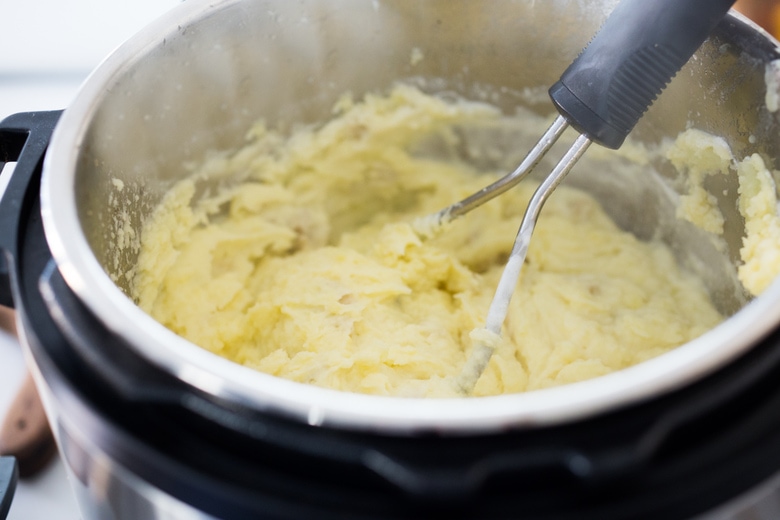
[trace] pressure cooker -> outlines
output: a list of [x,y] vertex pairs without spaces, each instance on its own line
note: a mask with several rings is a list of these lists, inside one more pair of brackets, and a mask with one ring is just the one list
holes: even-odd
[[[545,97],[533,94],[553,83],[613,8],[616,1],[552,0],[330,0],[189,0],[132,37],[95,69],[66,110],[17,114],[0,123],[0,158],[17,163],[0,206],[0,303],[16,308],[20,338],[84,519],[401,518],[450,515],[456,518],[599,519],[778,518],[780,508],[780,285],[777,281],[758,297],[749,299],[734,278],[743,226],[735,207],[734,178],[709,187],[728,222],[720,250],[672,215],[676,172],[663,161],[651,164],[654,174],[624,182],[608,174],[622,159],[614,155],[600,176],[571,174],[571,182],[596,196],[619,225],[643,238],[659,232],[682,259],[700,266],[716,307],[727,317],[721,325],[669,353],[624,370],[581,383],[515,395],[442,400],[367,396],[314,387],[262,374],[209,353],[166,329],[137,307],[129,296],[128,278],[139,252],[122,241],[122,231],[137,230],[169,189],[210,153],[239,148],[248,129],[257,119],[282,130],[326,121],[340,95],[386,91],[395,81],[413,81],[436,93],[488,101],[509,115],[521,106],[543,115],[555,110]],[[772,169],[780,157],[780,121],[767,102],[779,86],[773,80],[779,43],[744,17],[730,13],[634,129],[631,139],[651,148],[691,127],[723,137],[738,158],[758,152]],[[113,199],[117,182],[124,186],[121,199]]]

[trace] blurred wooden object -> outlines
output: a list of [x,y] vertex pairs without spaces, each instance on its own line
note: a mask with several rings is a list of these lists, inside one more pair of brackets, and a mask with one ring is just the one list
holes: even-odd
[[[0,425],[0,456],[14,456],[18,462],[19,476],[24,477],[31,477],[47,466],[56,453],[56,445],[32,376],[28,373],[24,380]],[[15,316],[14,311],[6,307],[0,306],[0,330],[16,335]]]
[[19,466],[19,473],[21,477],[31,477],[47,466],[56,453],[56,445],[32,377],[28,372],[0,427],[0,455],[10,455],[15,457]]
[[771,34],[776,37],[780,37],[780,0],[739,0],[735,3],[734,8],[761,26]]
[[0,306],[0,329],[16,336],[15,316],[15,312],[11,309],[4,306]]

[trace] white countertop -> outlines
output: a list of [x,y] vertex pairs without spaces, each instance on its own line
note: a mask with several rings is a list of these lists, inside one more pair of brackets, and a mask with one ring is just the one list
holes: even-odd
[[[16,112],[63,109],[67,106],[90,71],[117,46],[158,16],[178,4],[182,0],[136,0],[129,2],[114,0],[26,0],[22,2],[5,2],[2,9],[4,22],[0,37],[0,48],[5,49],[0,59],[0,120]],[[80,518],[69,487],[62,462],[58,459],[35,478],[20,481],[7,520],[76,520]],[[24,376],[24,363],[19,344],[13,336],[0,330],[0,417],[4,416]],[[0,175],[0,193],[4,187],[9,176],[7,171]]]

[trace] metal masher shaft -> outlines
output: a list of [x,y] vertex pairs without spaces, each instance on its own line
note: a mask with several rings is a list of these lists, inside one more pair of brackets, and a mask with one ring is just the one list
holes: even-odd
[[427,218],[432,219],[436,229],[469,212],[477,207],[509,190],[523,180],[535,167],[568,127],[569,123],[563,116],[559,115],[535,145],[528,153],[515,170],[468,197],[445,208]]
[[556,166],[535,191],[530,200],[522,221],[511,252],[499,283],[488,313],[486,324],[487,330],[499,335],[506,315],[509,303],[520,274],[521,269],[526,257],[532,234],[543,205],[576,163],[582,156],[593,141],[581,133]]
[[[500,336],[503,323],[506,317],[511,299],[518,281],[528,250],[532,234],[543,205],[588,148],[592,142],[586,135],[580,134],[552,171],[537,188],[529,202],[516,237],[513,247],[499,282],[488,312],[485,329],[495,337]],[[486,367],[495,348],[495,342],[480,341],[475,344],[471,354],[456,381],[458,388],[465,394],[470,394]]]

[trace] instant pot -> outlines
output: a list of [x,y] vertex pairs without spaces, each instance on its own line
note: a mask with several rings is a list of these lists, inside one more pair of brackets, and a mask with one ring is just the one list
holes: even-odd
[[[776,283],[751,300],[734,280],[744,225],[735,208],[736,174],[706,185],[728,221],[719,245],[673,215],[680,175],[660,159],[650,165],[654,175],[612,176],[626,165],[620,155],[608,155],[598,176],[571,174],[570,182],[594,193],[619,225],[642,237],[659,236],[675,250],[681,262],[700,271],[717,307],[729,318],[703,336],[667,354],[622,371],[585,382],[523,394],[463,399],[401,399],[343,393],[278,379],[229,362],[178,337],[140,310],[127,295],[137,250],[132,239],[166,191],[213,151],[239,148],[250,125],[261,118],[281,131],[326,120],[341,94],[385,91],[397,80],[413,81],[432,92],[489,101],[509,115],[520,105],[544,115],[554,110],[543,94],[587,42],[616,1],[449,0],[187,1],[128,41],[93,72],[66,111],[17,114],[0,123],[1,160],[17,162],[0,207],[0,303],[16,307],[20,336],[84,519],[407,518],[449,515],[455,518],[517,518],[555,520],[780,518],[780,284]],[[691,126],[725,138],[737,159],[758,152],[772,169],[780,156],[780,123],[764,101],[779,88],[773,74],[779,44],[743,17],[730,13],[635,129],[632,139],[652,149]]]

